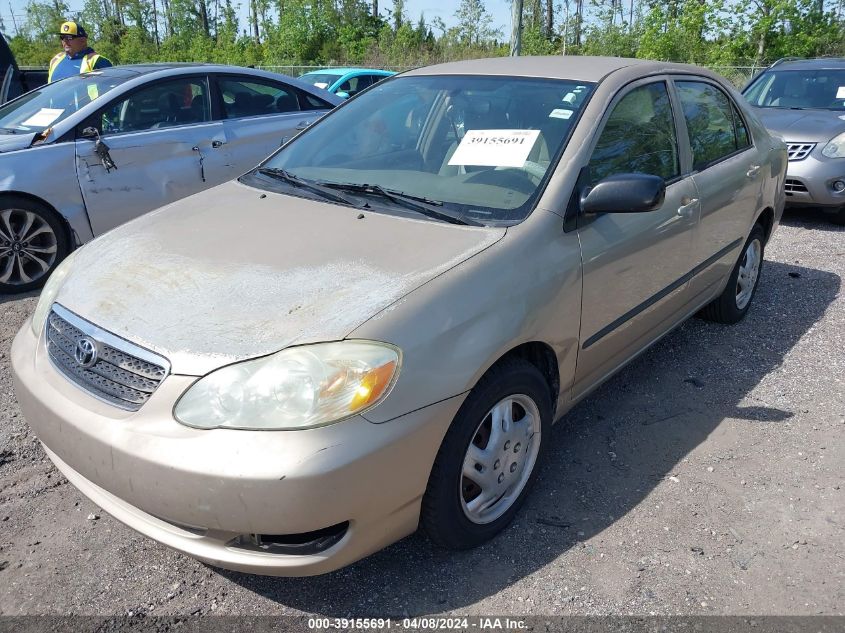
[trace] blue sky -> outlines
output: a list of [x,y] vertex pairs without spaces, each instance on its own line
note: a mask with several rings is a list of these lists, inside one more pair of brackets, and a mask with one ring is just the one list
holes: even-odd
[[[453,26],[456,22],[454,15],[458,0],[406,0],[406,11],[410,20],[415,23],[422,12],[425,16],[426,22],[430,23],[434,17],[439,17],[449,26]],[[493,27],[502,29],[503,34],[506,38],[510,32],[511,24],[511,10],[509,0],[486,0],[485,4],[488,11],[493,17]],[[0,0],[0,14],[5,24],[6,34],[14,34],[13,21],[10,16],[14,13],[16,19],[20,24],[25,18],[25,7],[28,0]],[[69,4],[72,11],[81,9],[85,0],[69,0]],[[245,26],[247,0],[240,0],[243,26]],[[379,0],[383,15],[388,7],[392,7],[392,0]]]

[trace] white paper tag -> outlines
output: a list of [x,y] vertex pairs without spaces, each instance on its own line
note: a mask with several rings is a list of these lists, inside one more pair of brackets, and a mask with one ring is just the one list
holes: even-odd
[[522,167],[526,160],[539,135],[540,130],[468,130],[447,164],[455,166],[469,165],[476,166],[507,167]]
[[837,99],[845,99],[845,86],[840,86],[837,91],[836,98]]
[[60,117],[64,111],[63,109],[42,108],[41,110],[34,115],[21,123],[22,126],[33,127],[47,127]]
[[555,109],[549,114],[549,118],[567,119],[566,120],[571,118],[573,111],[568,109]]
[[314,84],[315,86],[316,87],[322,89],[326,89],[328,85],[328,83],[322,82],[318,82]]

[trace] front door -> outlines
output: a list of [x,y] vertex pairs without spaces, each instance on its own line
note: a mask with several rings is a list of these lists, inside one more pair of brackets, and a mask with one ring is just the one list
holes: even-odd
[[79,138],[76,142],[76,165],[78,178],[94,235],[98,235],[135,217],[224,181],[230,176],[215,151],[226,141],[222,122],[211,122],[209,94],[206,77],[184,77],[151,84],[113,102],[85,124],[97,128],[115,167],[109,168],[97,153],[95,139]]
[[689,306],[688,275],[693,266],[694,231],[699,215],[698,195],[692,178],[683,176],[682,154],[679,150],[677,128],[667,82],[653,81],[635,84],[615,98],[589,161],[590,181],[592,185],[611,175],[623,173],[644,173],[660,176],[667,182],[664,204],[657,210],[639,213],[611,213],[581,216],[578,229],[582,252],[583,284],[581,330],[573,397],[578,397],[597,384],[621,364],[667,330]]

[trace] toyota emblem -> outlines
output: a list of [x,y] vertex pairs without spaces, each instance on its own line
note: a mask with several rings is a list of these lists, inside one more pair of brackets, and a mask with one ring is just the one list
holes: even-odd
[[88,368],[94,365],[98,359],[98,348],[96,342],[92,339],[88,337],[83,337],[77,342],[74,353],[75,359],[81,367]]

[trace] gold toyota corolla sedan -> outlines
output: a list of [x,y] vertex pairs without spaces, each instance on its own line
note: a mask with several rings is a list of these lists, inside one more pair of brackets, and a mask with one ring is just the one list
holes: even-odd
[[239,179],[182,200],[113,230],[69,256],[49,279],[33,316],[17,335],[11,353],[22,411],[60,472],[99,506],[137,531],[212,565],[260,574],[311,575],[338,569],[411,533],[421,525],[435,542],[450,548],[471,548],[505,529],[524,500],[548,445],[550,424],[631,359],[694,313],[725,324],[739,321],[749,308],[760,275],[765,244],[779,222],[784,202],[785,146],[770,136],[737,93],[719,77],[697,67],[613,58],[525,57],[470,61],[423,68],[386,80],[348,101]]

